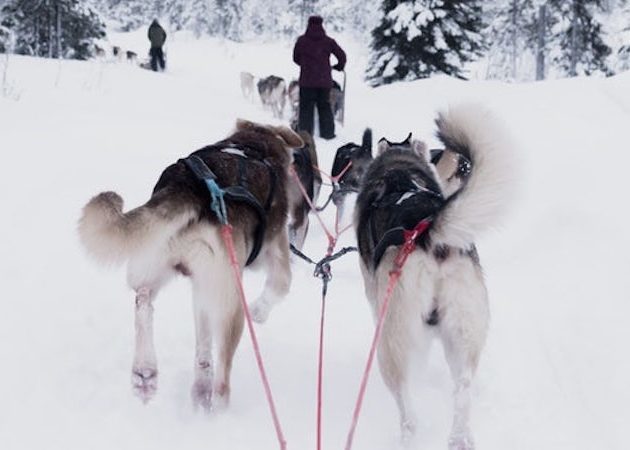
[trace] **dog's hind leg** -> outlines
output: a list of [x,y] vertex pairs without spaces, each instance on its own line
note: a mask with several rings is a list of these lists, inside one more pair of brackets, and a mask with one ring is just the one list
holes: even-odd
[[233,360],[234,355],[242,335],[244,323],[244,314],[240,303],[236,286],[230,282],[230,292],[226,291],[223,296],[222,303],[213,314],[213,318],[216,326],[214,327],[216,331],[215,338],[217,342],[217,358],[216,373],[214,383],[214,390],[215,398],[213,402],[214,407],[221,409],[225,408],[229,404],[230,392],[230,379]]
[[135,310],[135,354],[132,369],[132,385],[134,393],[144,402],[148,402],[155,394],[157,389],[157,361],[153,338],[153,301],[155,297],[156,290],[144,286],[136,289]]
[[[212,340],[210,319],[208,309],[208,304],[210,292],[207,285],[194,279],[193,284],[193,302],[196,342],[194,368],[195,376],[195,380],[193,384],[191,394],[194,407],[202,407],[206,412],[210,411],[212,404],[212,392],[213,374],[212,351]],[[199,274],[199,279],[207,278],[207,272]]]
[[288,233],[283,230],[277,234],[272,243],[271,241],[265,252],[265,264],[267,272],[267,276],[263,292],[253,304],[251,310],[253,320],[259,323],[264,323],[267,319],[270,312],[274,305],[283,299],[287,294],[289,290],[291,282],[291,274]]
[[192,242],[186,247],[185,256],[180,263],[190,277],[192,285],[194,322],[195,328],[195,348],[194,371],[195,377],[191,391],[192,402],[195,408],[201,407],[209,413],[213,405],[213,390],[214,368],[212,353],[213,332],[214,324],[212,317],[216,303],[223,303],[223,291],[221,287],[225,280],[232,280],[228,273],[222,276],[221,271],[227,270],[218,266],[225,266],[223,259],[215,254],[216,249],[220,248],[219,238],[215,229],[211,227],[200,227],[197,234],[198,239],[194,239],[194,234],[189,238]]
[[[398,310],[393,304],[385,324],[378,350],[378,359],[380,371],[384,381],[395,399],[399,412],[402,442],[407,442],[414,436],[416,429],[416,415],[412,405],[409,389],[409,365],[413,347],[411,330],[405,322],[411,318],[402,317],[403,312]],[[392,298],[392,304],[402,299]]]
[[157,389],[157,379],[158,375],[156,354],[153,337],[153,304],[159,290],[163,286],[177,273],[169,265],[165,258],[166,250],[160,246],[155,246],[152,251],[137,255],[128,262],[127,283],[136,291],[135,306],[135,349],[132,370],[132,387],[135,394],[145,403],[153,397]]
[[308,230],[309,222],[308,213],[308,209],[306,209],[301,205],[294,208],[292,216],[292,221],[289,227],[289,240],[298,250],[302,250]]
[[471,385],[485,341],[489,319],[486,290],[482,280],[480,270],[474,276],[471,271],[464,268],[459,271],[461,279],[453,282],[445,283],[441,291],[439,302],[440,315],[439,322],[440,333],[443,343],[446,359],[450,368],[454,383],[454,415],[451,433],[449,440],[449,450],[474,450],[474,444],[469,424],[471,401]]

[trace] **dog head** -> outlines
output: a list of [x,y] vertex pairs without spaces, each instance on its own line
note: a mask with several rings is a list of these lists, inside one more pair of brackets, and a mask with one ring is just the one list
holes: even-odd
[[358,191],[362,177],[373,160],[372,151],[372,134],[371,129],[367,128],[364,132],[361,145],[350,143],[344,145],[337,150],[333,164],[331,175],[335,177],[342,174],[338,181],[343,191]]
[[268,141],[274,143],[273,147],[280,147],[284,149],[284,152],[277,152],[268,156],[275,157],[279,157],[282,165],[288,168],[292,161],[292,153],[293,149],[303,147],[305,144],[301,137],[292,130],[284,126],[276,126],[260,124],[242,119],[238,119],[236,125],[236,133],[243,133],[249,135],[249,140],[258,141]]
[[367,267],[373,269],[377,267],[385,249],[392,245],[400,245],[404,240],[404,234],[401,230],[412,230],[419,222],[432,216],[444,205],[444,199],[437,172],[429,160],[426,145],[421,141],[412,139],[411,133],[403,142],[391,142],[386,139],[380,139],[378,146],[379,155],[373,161],[364,177],[357,200],[355,212],[355,224],[360,255]]

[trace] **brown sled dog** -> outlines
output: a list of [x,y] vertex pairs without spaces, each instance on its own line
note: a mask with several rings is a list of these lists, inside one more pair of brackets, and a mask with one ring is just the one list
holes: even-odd
[[[93,257],[103,263],[128,263],[127,276],[129,285],[136,292],[135,303],[136,342],[132,370],[132,383],[135,393],[146,402],[154,395],[157,387],[157,363],[152,334],[153,301],[161,287],[177,274],[189,277],[192,283],[196,334],[195,379],[192,389],[193,403],[206,409],[227,405],[230,393],[230,373],[234,354],[242,334],[244,316],[220,231],[219,221],[210,208],[211,196],[204,183],[196,177],[188,162],[193,155],[201,159],[214,174],[218,185],[223,188],[240,186],[250,193],[250,202],[226,198],[228,220],[233,228],[234,242],[241,271],[249,262],[269,269],[263,293],[258,301],[266,304],[267,298],[277,299],[287,294],[291,280],[287,226],[288,205],[287,196],[288,170],[292,160],[292,149],[304,146],[301,138],[288,128],[267,126],[239,120],[234,133],[224,140],[196,151],[188,158],[180,160],[166,168],[161,175],[148,202],[124,213],[122,197],[113,192],[104,192],[91,199],[84,208],[78,230],[82,243]],[[212,358],[211,347],[214,342],[216,350],[216,361]]]

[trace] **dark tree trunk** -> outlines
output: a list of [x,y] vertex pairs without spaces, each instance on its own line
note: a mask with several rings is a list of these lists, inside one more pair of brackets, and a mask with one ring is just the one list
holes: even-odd
[[511,75],[513,80],[516,80],[517,74],[517,14],[518,0],[512,0],[511,28],[511,33],[510,37],[511,41],[510,45],[511,47],[510,61],[511,69]]
[[545,39],[547,23],[547,8],[546,4],[542,4],[539,8],[537,24],[537,44],[536,67],[536,80],[545,80],[545,53],[546,39]]
[[52,45],[54,30],[53,19],[54,21],[53,0],[48,0],[48,29],[47,42],[48,58],[53,58],[53,45]]
[[56,0],[56,6],[55,10],[56,14],[56,56],[59,60],[62,56],[61,43],[61,15],[62,17],[61,9],[59,4],[59,0]]
[[573,0],[572,3],[571,33],[570,38],[570,65],[569,76],[575,77],[577,74],[578,46],[578,31],[579,25],[577,0]]

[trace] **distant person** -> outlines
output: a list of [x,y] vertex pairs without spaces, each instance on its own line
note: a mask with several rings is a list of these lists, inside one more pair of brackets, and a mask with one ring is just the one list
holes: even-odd
[[151,61],[150,63],[152,70],[157,71],[159,66],[161,70],[165,70],[165,63],[163,51],[163,46],[167,36],[165,31],[155,18],[148,29],[148,35],[151,45],[150,51]]
[[308,25],[305,34],[299,37],[294,47],[293,58],[294,62],[300,66],[299,91],[299,117],[298,128],[313,134],[314,124],[314,109],[317,105],[319,121],[320,136],[325,139],[331,139],[335,137],[335,127],[333,113],[330,101],[330,93],[333,83],[331,72],[330,55],[333,54],[337,60],[337,64],[331,68],[340,71],[344,70],[346,62],[346,54],[336,42],[335,40],[326,35],[323,25],[323,19],[319,16],[311,16],[308,20]]

